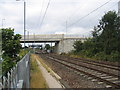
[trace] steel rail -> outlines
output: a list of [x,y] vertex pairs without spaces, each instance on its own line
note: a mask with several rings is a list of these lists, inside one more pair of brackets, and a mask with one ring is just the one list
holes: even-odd
[[[94,77],[96,79],[100,80],[100,81],[105,82],[105,83],[110,85],[116,88],[120,88],[120,85],[119,84],[116,84],[100,77],[99,77],[95,75],[93,75],[89,73],[81,70],[80,69],[71,66],[72,65],[66,64],[60,61],[58,61],[54,59],[49,58],[50,59],[59,63],[73,69],[74,70],[78,71],[78,72],[81,72],[89,76]],[[48,58],[48,57],[47,57]]]

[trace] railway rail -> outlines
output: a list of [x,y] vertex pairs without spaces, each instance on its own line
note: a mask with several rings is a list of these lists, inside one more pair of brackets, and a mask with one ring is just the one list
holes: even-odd
[[57,55],[52,55],[50,54],[49,56],[53,57],[58,59],[65,60],[68,62],[75,63],[73,64],[80,65],[87,68],[96,70],[100,71],[104,73],[104,72],[107,73],[111,74],[112,75],[118,76],[120,79],[120,68],[116,66],[106,65],[108,64],[103,65],[105,64],[100,64],[99,62],[95,63],[91,61],[91,63],[89,60],[89,62],[85,60],[77,59],[77,60],[74,58],[69,58],[68,56],[66,60],[64,57]]
[[[114,74],[103,71],[97,70],[96,68],[92,68],[87,66],[81,65],[74,62],[71,62],[71,60],[66,60],[62,58],[59,58],[59,57],[55,55],[52,55],[48,54],[50,55],[45,55],[47,58],[61,64],[73,70],[79,72],[77,73],[81,73],[88,76],[89,77],[91,77],[95,79],[96,80],[101,81],[109,85],[110,87],[115,88],[120,88],[120,84],[119,86],[120,82],[120,78],[119,80],[120,76],[115,74]],[[119,69],[115,68],[115,65],[114,68],[111,66],[110,65],[111,69],[115,69],[117,71],[118,70],[119,72]],[[105,68],[109,68],[109,65],[107,65],[107,67],[104,65],[100,65],[99,63],[99,66],[105,66]],[[98,64],[93,63],[96,65]]]
[[[50,54],[50,56],[55,56],[56,58],[59,58],[59,59],[63,57],[71,60],[71,59],[78,62],[82,62],[82,63],[88,63],[88,64],[92,64],[92,65],[101,66],[101,67],[110,68],[111,69],[117,70],[120,71],[120,63],[117,63],[117,65],[114,65],[114,64],[109,64],[104,62],[96,61],[95,60],[83,59],[82,58],[73,58],[73,57],[63,56],[63,55],[61,56],[61,55],[56,55],[56,54],[54,54],[52,55]],[[60,57],[60,58],[59,57]]]

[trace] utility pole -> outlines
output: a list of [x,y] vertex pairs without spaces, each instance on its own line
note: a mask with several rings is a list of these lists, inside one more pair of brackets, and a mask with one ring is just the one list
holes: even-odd
[[34,34],[34,54],[35,52],[35,32]]
[[[25,36],[26,32],[25,29],[26,31],[26,4],[25,0],[23,0],[24,2],[24,54],[25,52],[25,46],[26,36],[25,38],[26,34]],[[18,1],[22,1],[20,0],[15,0]]]
[[25,38],[26,30],[25,32],[26,28],[26,2],[24,0],[24,48],[25,50],[25,46],[26,36]]

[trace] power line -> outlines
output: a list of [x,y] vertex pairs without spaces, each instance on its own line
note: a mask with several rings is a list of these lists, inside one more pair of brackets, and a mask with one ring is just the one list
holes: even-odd
[[43,23],[45,17],[50,4],[50,1],[52,0],[49,0],[48,4],[47,5],[46,9],[41,22],[40,24],[40,28]]
[[39,27],[39,23],[42,17],[42,14],[44,3],[45,0],[43,0],[42,3],[42,7],[40,11],[40,15],[38,20],[39,20],[37,24],[38,24],[37,27],[38,25]]
[[[118,4],[117,0],[116,1],[116,3],[111,6],[106,8],[107,9],[103,11],[106,12],[110,10],[112,8]],[[97,13],[99,14],[96,14],[89,19],[92,20],[93,18],[98,16],[102,14],[101,13]],[[91,21],[91,23],[92,23],[92,22]]]
[[111,1],[113,0],[110,0],[108,1],[99,7],[92,11],[86,15],[82,17],[75,22],[70,25],[69,26],[69,27],[74,25],[81,20],[85,18],[91,14],[99,9],[104,6]]

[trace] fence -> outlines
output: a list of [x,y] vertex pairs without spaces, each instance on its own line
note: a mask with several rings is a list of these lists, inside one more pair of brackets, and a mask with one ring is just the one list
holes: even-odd
[[13,88],[15,90],[18,88],[29,88],[30,83],[29,85],[30,75],[30,53],[29,53],[25,55],[22,60],[19,61],[16,65],[16,66],[11,69],[10,72],[7,73],[7,77],[3,76],[2,79],[2,88]]

